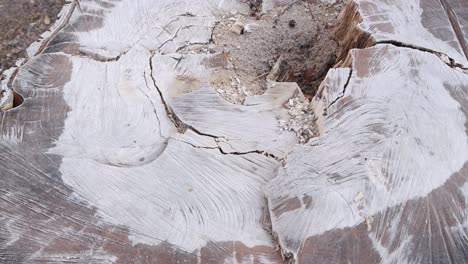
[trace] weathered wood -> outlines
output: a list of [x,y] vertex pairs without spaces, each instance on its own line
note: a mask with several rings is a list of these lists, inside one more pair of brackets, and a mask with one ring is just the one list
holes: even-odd
[[468,39],[466,13],[468,2],[464,0],[432,0],[410,1],[390,0],[380,1],[356,0],[351,2],[343,16],[341,26],[338,34],[344,48],[343,58],[351,48],[362,48],[377,44],[391,44],[404,47],[416,48],[425,51],[430,51],[441,54],[447,62],[451,59],[456,63],[467,64],[468,55],[467,44]]
[[[321,263],[381,263],[405,262],[414,263],[428,263],[435,259],[451,260],[455,263],[467,262],[465,234],[466,213],[464,187],[467,178],[466,163],[468,158],[467,123],[465,106],[468,101],[468,75],[449,67],[434,55],[414,50],[380,45],[373,48],[353,51],[353,64],[351,78],[343,94],[326,113],[322,136],[309,142],[306,146],[296,147],[288,157],[288,163],[276,178],[269,183],[268,194],[274,230],[278,235],[283,249],[294,253],[303,264],[317,261]],[[299,228],[291,223],[300,223],[307,228]],[[340,79],[335,79],[337,87]]]
[[[230,58],[227,54],[213,54],[205,47],[211,44],[213,27],[233,11],[251,15],[250,1],[225,0],[221,1],[79,0],[65,7],[59,20],[42,40],[28,49],[31,57],[2,84],[3,89],[9,85],[25,99],[23,105],[0,114],[0,263],[286,263],[467,263],[468,97],[466,1],[406,1],[402,0],[352,1],[344,14],[337,35],[342,45],[341,68],[331,69],[312,104],[319,136],[301,145],[295,132],[281,130],[281,122],[291,118],[291,104],[304,98],[297,84],[267,80],[267,89],[263,95],[248,96],[242,104],[227,103],[211,86],[211,80],[226,73]],[[294,1],[272,0],[263,2],[262,13]]]

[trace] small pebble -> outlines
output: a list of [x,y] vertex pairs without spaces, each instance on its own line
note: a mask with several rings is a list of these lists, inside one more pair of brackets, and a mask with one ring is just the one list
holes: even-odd
[[239,22],[234,23],[231,28],[231,30],[239,35],[243,34],[244,32],[244,24],[238,21]]
[[288,24],[290,28],[295,28],[297,23],[295,20],[290,20]]
[[50,20],[49,16],[46,15],[44,19],[44,24],[46,25],[50,25],[51,24],[51,20]]

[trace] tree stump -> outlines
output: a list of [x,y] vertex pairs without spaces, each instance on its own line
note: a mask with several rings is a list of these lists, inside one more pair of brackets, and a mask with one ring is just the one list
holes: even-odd
[[[214,86],[234,70],[230,53],[217,51],[214,30],[218,25],[229,25],[252,13],[250,1],[236,0],[176,0],[172,1],[132,0],[81,0],[68,3],[54,27],[28,49],[29,58],[17,68],[8,70],[2,84],[3,90],[0,135],[0,263],[406,263],[468,263],[468,2],[464,0],[352,0],[339,18],[336,37],[341,49],[336,66],[330,70],[310,104],[295,82],[277,82],[282,69],[280,59],[270,73],[256,78],[265,82],[266,90],[255,95],[242,87],[243,80],[231,79],[245,99],[238,102]],[[297,5],[312,9],[318,6],[332,5],[334,1],[264,0],[254,10],[259,19],[270,12],[280,15]]]

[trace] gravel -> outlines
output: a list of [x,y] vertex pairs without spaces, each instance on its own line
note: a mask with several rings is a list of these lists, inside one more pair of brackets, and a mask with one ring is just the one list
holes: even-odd
[[14,66],[17,60],[26,56],[26,48],[33,42],[38,40],[41,34],[49,29],[54,22],[58,14],[65,3],[65,0],[0,0],[0,71],[8,69]]

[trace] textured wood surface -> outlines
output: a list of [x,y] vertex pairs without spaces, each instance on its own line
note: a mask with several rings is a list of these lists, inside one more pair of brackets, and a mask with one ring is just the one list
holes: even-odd
[[[2,88],[11,87],[25,99],[21,106],[0,114],[0,263],[399,263],[468,263],[468,125],[467,0],[398,0],[352,1],[342,16],[337,34],[342,50],[340,66],[330,70],[312,103],[317,119],[319,136],[301,145],[295,133],[280,130],[279,120],[287,120],[290,99],[303,97],[297,84],[269,81],[265,94],[248,97],[243,104],[228,104],[210,85],[210,81],[224,72],[230,58],[198,48],[211,44],[213,26],[231,11],[251,13],[247,1],[227,0],[177,0],[173,1],[131,0],[81,0],[67,4],[51,31],[29,49],[30,58],[18,69],[9,71],[10,78],[2,82]],[[271,1],[264,2],[264,12],[291,1]]]

